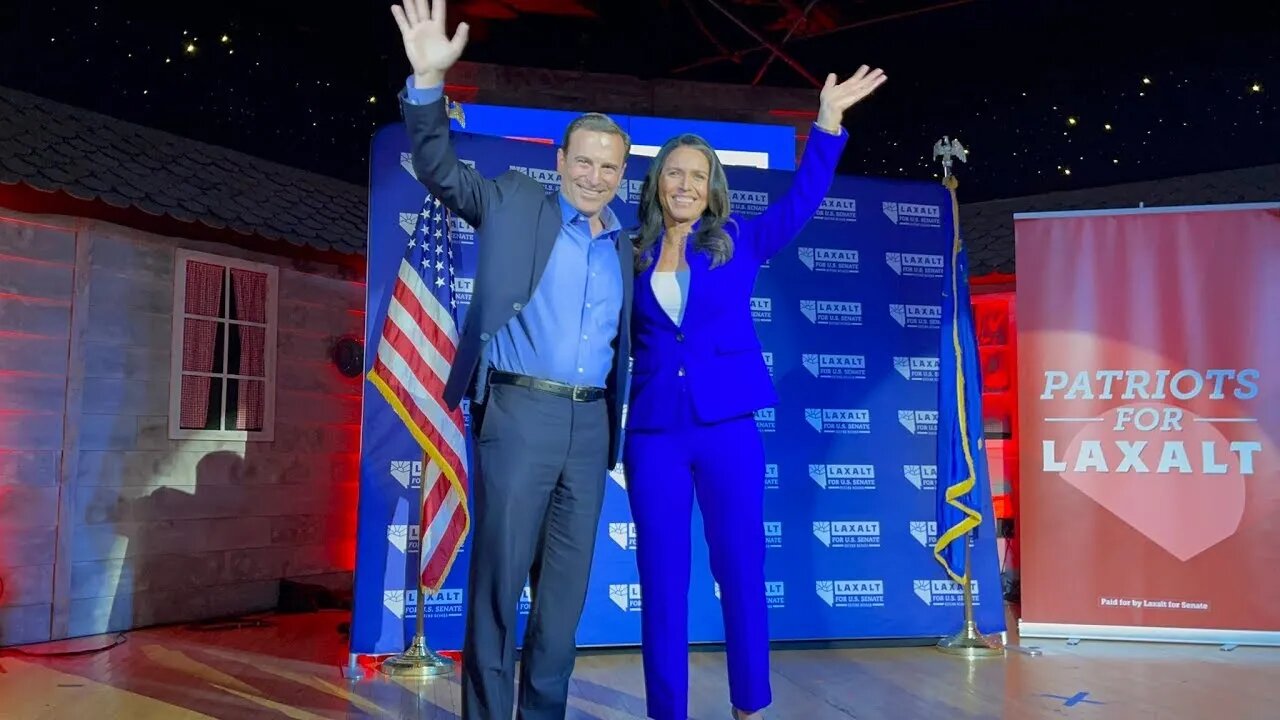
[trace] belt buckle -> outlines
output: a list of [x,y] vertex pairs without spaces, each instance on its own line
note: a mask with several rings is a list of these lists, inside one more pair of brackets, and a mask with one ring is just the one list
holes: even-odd
[[582,386],[573,386],[572,391],[572,399],[577,402],[583,402],[587,400],[589,388]]

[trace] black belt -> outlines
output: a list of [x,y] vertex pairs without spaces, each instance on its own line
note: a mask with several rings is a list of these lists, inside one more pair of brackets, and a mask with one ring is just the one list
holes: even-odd
[[603,388],[584,386],[578,386],[511,373],[496,370],[490,372],[489,379],[490,383],[513,385],[546,392],[561,397],[569,398],[576,402],[587,402],[601,399],[606,395]]

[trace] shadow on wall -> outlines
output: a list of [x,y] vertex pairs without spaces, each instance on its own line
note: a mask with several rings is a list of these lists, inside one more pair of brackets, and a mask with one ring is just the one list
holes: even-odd
[[[219,531],[211,524],[233,520],[233,515],[218,511],[222,494],[217,489],[243,487],[246,459],[235,451],[213,451],[199,459],[190,485],[161,485],[135,500],[123,500],[114,520],[123,531],[124,552],[105,630],[114,631],[212,616],[209,592],[221,592],[219,580],[227,577],[230,553],[219,551],[200,552]],[[144,596],[147,602],[134,602]]]

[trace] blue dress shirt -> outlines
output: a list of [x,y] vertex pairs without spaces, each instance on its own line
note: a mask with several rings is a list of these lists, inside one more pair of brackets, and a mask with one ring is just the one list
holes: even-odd
[[[622,225],[608,205],[600,212],[604,230],[593,238],[588,219],[569,204],[563,194],[558,194],[562,223],[551,254],[535,292],[524,308],[496,333],[487,348],[480,370],[485,373],[485,364],[495,369],[578,386],[604,387],[612,368],[614,351],[612,345],[618,331],[623,291],[617,244]],[[411,76],[406,85],[406,102],[426,105],[442,97],[443,87],[415,88]]]

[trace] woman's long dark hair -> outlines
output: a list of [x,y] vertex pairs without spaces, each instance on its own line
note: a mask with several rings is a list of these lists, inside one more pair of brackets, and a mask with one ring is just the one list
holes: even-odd
[[692,242],[694,248],[711,256],[711,268],[728,262],[733,253],[733,241],[724,228],[730,214],[730,198],[727,180],[722,164],[711,146],[700,136],[693,134],[683,134],[669,140],[659,151],[652,161],[643,182],[640,194],[638,213],[640,225],[633,238],[636,271],[643,271],[656,261],[657,253],[653,249],[665,232],[663,209],[659,198],[660,176],[668,156],[678,147],[690,147],[698,150],[707,157],[710,169],[707,196],[707,207],[702,214],[697,230],[693,233]]

